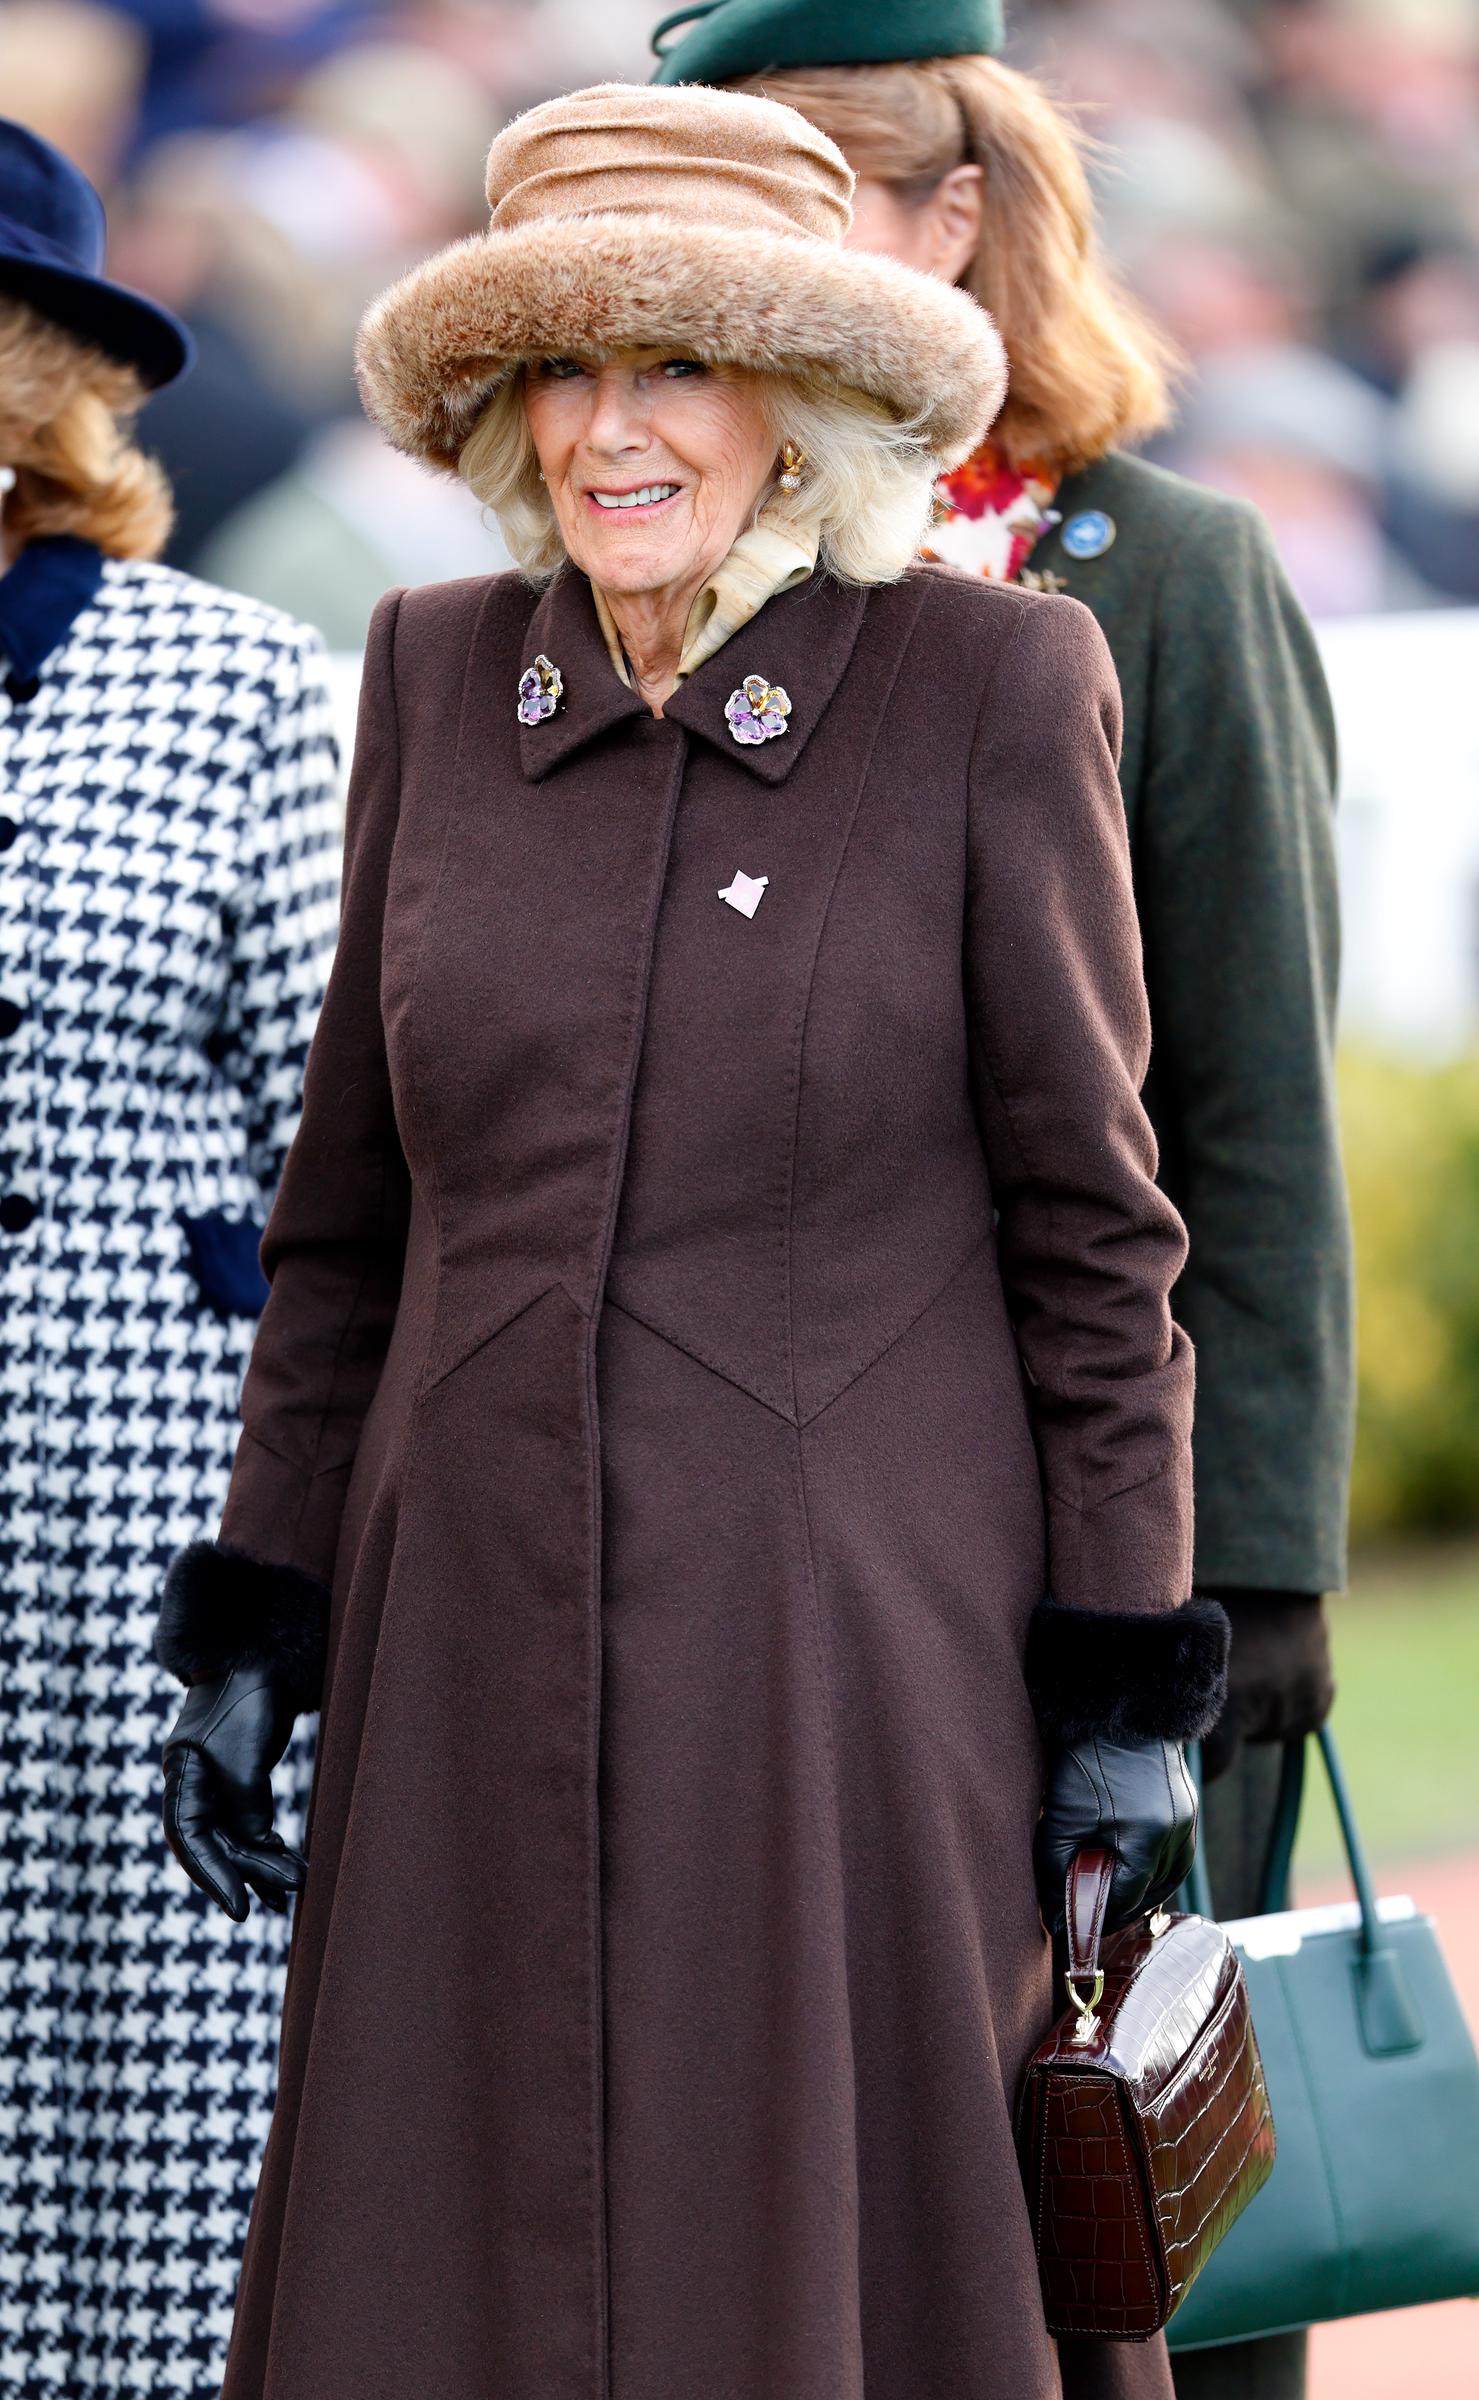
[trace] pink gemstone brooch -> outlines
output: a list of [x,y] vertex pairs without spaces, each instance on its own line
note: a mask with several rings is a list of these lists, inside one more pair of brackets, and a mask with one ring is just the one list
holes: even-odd
[[560,671],[544,654],[538,654],[533,665],[524,671],[518,685],[518,717],[524,724],[534,726],[552,716],[563,693],[563,679]]
[[754,745],[787,732],[787,722],[792,706],[791,698],[782,688],[770,686],[762,676],[747,676],[741,687],[731,694],[724,711],[733,738],[741,744]]

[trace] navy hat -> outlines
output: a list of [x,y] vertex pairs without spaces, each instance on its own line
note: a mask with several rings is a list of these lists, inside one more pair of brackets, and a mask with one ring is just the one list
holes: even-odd
[[63,154],[20,123],[0,118],[0,292],[25,301],[39,314],[116,361],[135,369],[148,389],[172,382],[190,363],[193,345],[184,326],[167,310],[103,276],[107,229],[102,202],[90,182]]
[[[999,53],[1003,39],[1001,0],[699,0],[662,20],[650,39],[660,61],[652,82],[723,84],[746,76],[792,68],[909,62],[939,57]],[[686,24],[693,29],[671,42],[664,39]]]

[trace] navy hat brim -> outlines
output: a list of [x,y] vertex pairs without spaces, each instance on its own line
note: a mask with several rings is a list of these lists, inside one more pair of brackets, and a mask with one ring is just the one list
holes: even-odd
[[191,364],[195,348],[186,327],[164,307],[110,280],[49,262],[5,255],[0,224],[0,292],[25,301],[41,315],[116,362],[134,368],[147,390],[157,390],[177,379]]

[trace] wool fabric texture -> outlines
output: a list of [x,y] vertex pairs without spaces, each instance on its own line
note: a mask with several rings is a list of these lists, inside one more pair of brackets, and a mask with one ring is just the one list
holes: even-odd
[[837,147],[792,108],[751,95],[606,84],[546,103],[519,116],[494,142],[488,160],[489,231],[454,244],[392,286],[365,315],[356,354],[364,406],[396,447],[451,472],[492,391],[519,363],[538,356],[660,346],[767,374],[801,374],[857,393],[913,426],[939,469],[965,458],[997,413],[1006,388],[1005,353],[989,317],[970,296],[888,259],[843,249],[855,179]]
[[[1136,1093],[1150,1042],[1115,760],[1119,703],[1100,635],[1077,606],[927,566],[866,592],[817,576],[769,601],[653,715],[613,674],[585,578],[566,568],[541,596],[514,575],[391,595],[371,632],[348,817],[343,924],[295,1144],[263,1247],[270,1280],[221,1540],[333,1589],[307,1884],[298,1906],[278,2097],[222,2400],[424,2400],[429,2392],[517,2400],[863,2400],[1172,2400],[1163,2344],[1055,2349],[1046,2332],[1011,2122],[1019,2068],[1057,2009],[1030,1857],[1044,1764],[1025,1673],[1029,1627],[1047,1589],[1107,1643],[1127,1617],[1175,1684],[1189,1587],[1191,1358],[1166,1305],[1185,1248]],[[743,667],[791,693],[786,737],[741,748],[724,708]],[[561,669],[563,704],[537,725],[515,719],[518,676],[541,653]],[[717,896],[737,871],[769,880],[752,918]]]
[[[1113,655],[1125,713],[1121,773],[1156,1043],[1143,1098],[1158,1139],[1160,1183],[1187,1222],[1191,1250],[1173,1305],[1197,1348],[1195,1580],[1199,1588],[1315,1593],[1343,1588],[1354,1407],[1352,1246],[1339,1147],[1334,1064],[1339,915],[1334,838],[1336,735],[1317,645],[1257,511],[1130,456],[1113,453],[1064,481],[1054,502],[1062,517],[1030,559],[1095,614]],[[1092,561],[1074,561],[1062,543],[1063,524],[1093,508],[1115,523],[1113,545]]]

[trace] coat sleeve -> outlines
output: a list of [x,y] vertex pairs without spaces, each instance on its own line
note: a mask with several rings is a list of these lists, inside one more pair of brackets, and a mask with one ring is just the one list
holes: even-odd
[[1180,1739],[1206,1729],[1221,1698],[1227,1625],[1214,1604],[1190,1601],[1192,1350],[1172,1320],[1169,1294],[1186,1256],[1182,1223],[1155,1183],[1155,1142],[1139,1097],[1149,1055],[1149,1023],[1117,766],[1121,705],[1110,656],[1093,618],[1074,602],[1027,603],[984,701],[971,770],[965,959],[979,1117],[996,1206],[1000,1269],[1028,1383],[1044,1488],[1050,1588],[1029,1632],[1028,1681],[1044,1730],[1071,1739],[1089,1730]]
[[346,825],[339,942],[307,1066],[303,1110],[263,1239],[263,1264],[270,1286],[243,1391],[243,1423],[218,1542],[198,1541],[175,1560],[167,1577],[155,1649],[163,1664],[187,1683],[259,1662],[279,1670],[301,1706],[313,1705],[321,1679],[330,1581],[344,1499],[364,1417],[378,1385],[400,1294],[411,1191],[392,1100],[381,1009],[380,978],[384,907],[398,812],[399,761],[392,659],[400,593],[391,593],[377,607],[367,644]]
[[1198,1350],[1196,1575],[1198,1584],[1318,1593],[1342,1585],[1353,1412],[1351,1247],[1338,1139],[1332,1052],[1338,957],[1338,915],[1333,843],[1335,744],[1329,700],[1313,637],[1254,510],[1225,503],[1185,540],[1169,565],[1158,600],[1158,652],[1176,671],[1156,677],[1137,829],[1137,880],[1155,1038],[1155,1109],[1167,1146],[1167,1177],[1187,1224],[1191,1249],[1175,1304]]
[[337,766],[321,642],[308,629],[296,629],[277,651],[262,733],[262,760],[255,779],[255,806],[238,883],[227,912],[228,979],[221,1019],[210,1044],[218,1065],[242,1095],[249,1167],[261,1193],[264,1219],[273,1199],[297,1121],[307,1054],[321,1005],[333,943],[337,860]]

